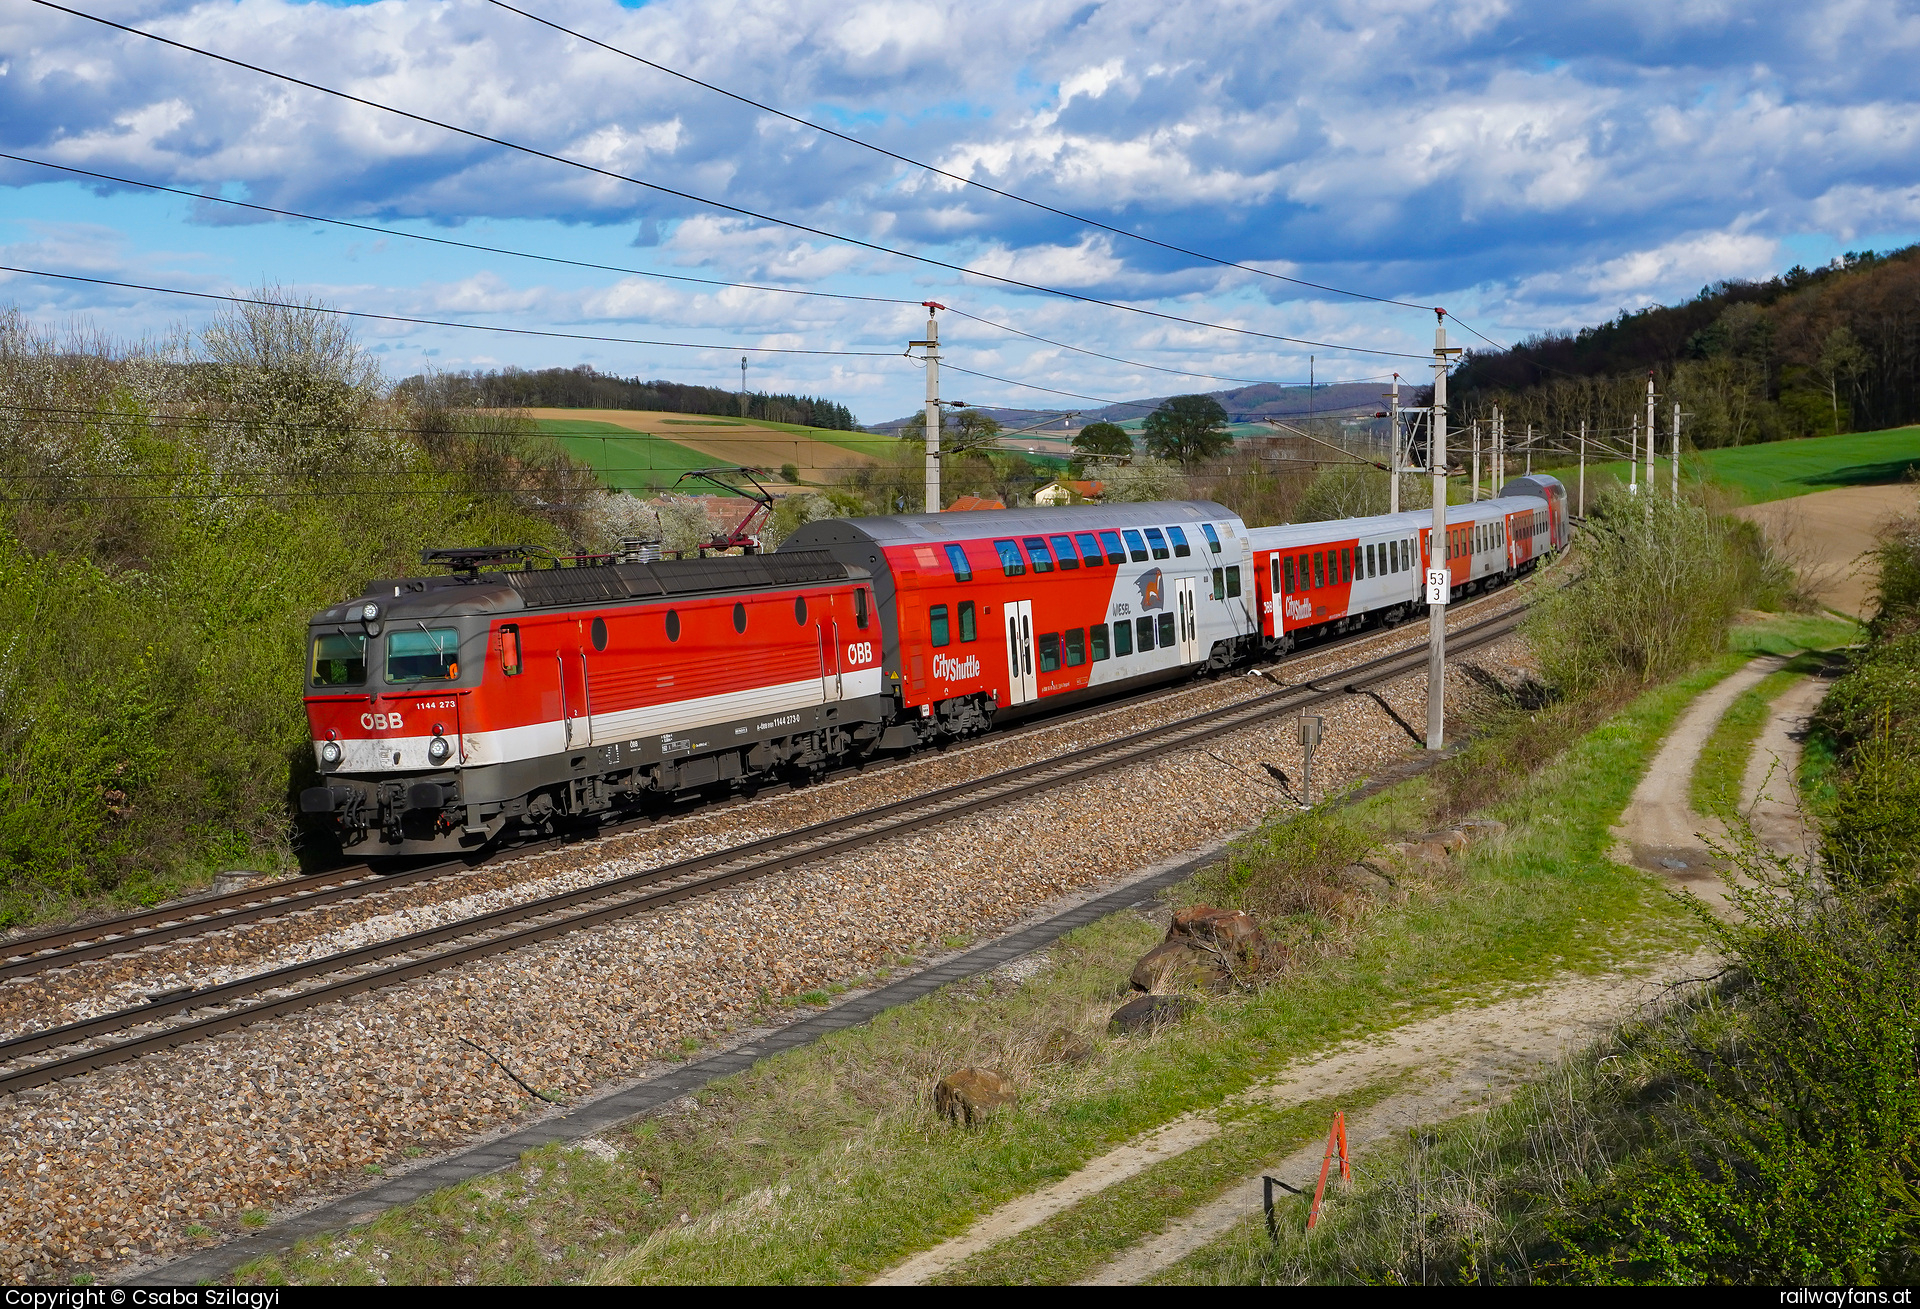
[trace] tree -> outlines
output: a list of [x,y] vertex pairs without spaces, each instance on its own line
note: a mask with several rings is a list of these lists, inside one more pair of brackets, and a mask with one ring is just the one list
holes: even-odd
[[1150,454],[1188,468],[1217,454],[1231,444],[1231,436],[1226,430],[1228,417],[1222,406],[1210,396],[1196,394],[1173,397],[1164,401],[1144,422],[1145,445]]
[[1089,422],[1072,441],[1075,454],[1071,468],[1074,477],[1087,473],[1088,455],[1107,455],[1099,463],[1106,464],[1110,458],[1123,463],[1133,458],[1133,438],[1127,435],[1127,429],[1114,422]]
[[1113,468],[1105,475],[1102,500],[1112,503],[1138,503],[1180,499],[1187,498],[1187,484],[1179,469],[1165,462],[1148,457]]
[[1852,384],[1866,369],[1871,360],[1849,328],[1843,325],[1835,328],[1826,336],[1815,371],[1826,384],[1836,433],[1841,430],[1837,394],[1841,382]]
[[[944,416],[941,425],[941,449],[944,456],[993,444],[1001,430],[1000,424],[988,415],[976,409],[963,409]],[[925,444],[925,418],[922,412],[914,415],[899,429],[898,438],[903,441]]]

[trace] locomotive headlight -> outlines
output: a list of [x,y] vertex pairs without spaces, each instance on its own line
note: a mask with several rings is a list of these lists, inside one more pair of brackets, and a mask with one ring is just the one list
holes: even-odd
[[380,617],[380,608],[378,604],[370,602],[361,607],[359,615],[364,621],[372,622]]
[[451,754],[451,746],[444,736],[435,735],[429,744],[427,751],[430,761],[436,764],[444,763]]
[[343,750],[338,741],[329,740],[322,745],[320,755],[324,764],[331,765],[339,764],[343,756]]

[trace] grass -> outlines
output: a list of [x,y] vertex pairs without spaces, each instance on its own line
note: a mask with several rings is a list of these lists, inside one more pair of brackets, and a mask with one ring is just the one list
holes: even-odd
[[[1920,426],[1883,431],[1781,441],[1695,452],[1683,455],[1683,465],[1691,476],[1701,475],[1742,495],[1750,504],[1778,500],[1843,487],[1898,483],[1920,465]],[[1588,464],[1588,493],[1591,498],[1601,483],[1629,481],[1627,461]],[[1670,470],[1664,443],[1657,453],[1655,490],[1664,492],[1669,484]],[[1555,474],[1572,486],[1572,467],[1554,468]],[[1645,482],[1644,462],[1638,475]]]
[[580,420],[537,419],[532,423],[537,432],[552,439],[566,454],[590,465],[607,487],[641,494],[671,486],[683,472],[714,466],[713,457],[660,437],[603,422]]
[[1792,655],[1804,651],[1825,651],[1856,643],[1865,637],[1863,628],[1855,619],[1828,613],[1753,615],[1732,625],[1729,634],[1729,649],[1752,654]]
[[[544,1282],[586,1279],[633,1283],[846,1282],[866,1278],[966,1227],[1007,1200],[1063,1177],[1108,1148],[1186,1112],[1211,1109],[1296,1057],[1502,989],[1539,983],[1566,971],[1600,971],[1693,941],[1695,929],[1648,877],[1608,861],[1609,831],[1657,743],[1685,704],[1741,662],[1730,656],[1644,695],[1541,769],[1494,813],[1515,825],[1504,841],[1471,854],[1461,883],[1367,915],[1342,949],[1304,954],[1284,984],[1208,1001],[1186,1022],[1149,1037],[1110,1037],[1105,1018],[1125,996],[1127,970],[1161,933],[1136,913],[1119,913],[1065,937],[1042,970],[1018,985],[977,978],[760,1064],[701,1093],[697,1112],[655,1117],[607,1137],[622,1152],[614,1162],[559,1145],[528,1153],[514,1170],[444,1189],[341,1237],[317,1238],[240,1270],[243,1282]],[[1021,1088],[1021,1102],[977,1130],[956,1129],[934,1116],[927,1093],[937,1077],[964,1065],[995,1067]],[[1344,819],[1381,836],[1428,806],[1418,778],[1346,811]],[[1207,1179],[1168,1172],[1163,1212],[1206,1199]],[[1246,1159],[1232,1155],[1210,1171],[1216,1187],[1242,1175]],[[1276,1150],[1295,1125],[1250,1122]]]

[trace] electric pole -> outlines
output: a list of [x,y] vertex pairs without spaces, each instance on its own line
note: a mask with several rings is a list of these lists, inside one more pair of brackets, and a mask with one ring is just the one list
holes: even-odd
[[1429,414],[1429,456],[1433,512],[1427,575],[1430,649],[1429,653],[1426,744],[1430,751],[1444,748],[1444,688],[1446,615],[1450,592],[1450,574],[1447,545],[1446,428],[1446,381],[1449,355],[1460,351],[1447,347],[1443,309],[1436,309],[1436,325],[1433,399]]
[[1681,416],[1679,402],[1674,402],[1672,409],[1672,435],[1671,454],[1672,458],[1671,481],[1671,496],[1673,503],[1677,504],[1678,498],[1680,443],[1680,422]]
[[1584,519],[1585,462],[1586,458],[1587,424],[1586,420],[1581,421],[1579,435],[1578,515]]
[[1479,499],[1480,477],[1480,457],[1481,453],[1479,420],[1474,420],[1472,424],[1472,461],[1471,500],[1477,503]]
[[1638,464],[1639,456],[1638,427],[1639,420],[1637,414],[1631,419],[1630,436],[1630,452],[1629,467],[1630,475],[1629,490],[1630,496],[1638,494]]
[[1525,475],[1531,476],[1531,459],[1533,439],[1532,434],[1532,425],[1528,424],[1526,428],[1525,467]]
[[1401,459],[1399,388],[1399,374],[1394,372],[1390,397],[1390,436],[1391,440],[1390,513],[1396,514],[1400,512],[1401,487],[1400,482],[1402,464]]
[[740,400],[740,412],[743,419],[747,417],[748,411],[747,369],[748,360],[746,356],[742,354],[740,362],[742,377]]
[[1655,417],[1655,400],[1654,373],[1650,369],[1648,377],[1646,399],[1647,460],[1646,467],[1648,491],[1650,496],[1654,494],[1653,489],[1655,474],[1655,456],[1657,441]]
[[926,512],[933,515],[941,512],[940,466],[940,428],[941,420],[938,381],[939,360],[936,312],[946,306],[931,301],[922,302],[929,312],[925,340],[909,341],[909,350],[916,346],[923,348],[926,367],[925,436],[926,446],[925,484]]

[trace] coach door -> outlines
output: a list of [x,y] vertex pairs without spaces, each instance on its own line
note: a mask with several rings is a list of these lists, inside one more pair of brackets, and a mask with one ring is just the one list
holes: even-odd
[[1199,641],[1197,629],[1196,578],[1186,577],[1176,579],[1176,611],[1180,656],[1182,663],[1194,663],[1199,661]]
[[1034,639],[1031,601],[1014,601],[1003,606],[1006,619],[1006,645],[1009,661],[1009,703],[1016,705],[1025,703],[1035,698],[1037,686],[1034,663]]
[[559,667],[566,746],[571,750],[592,744],[590,687],[585,650],[555,652]]

